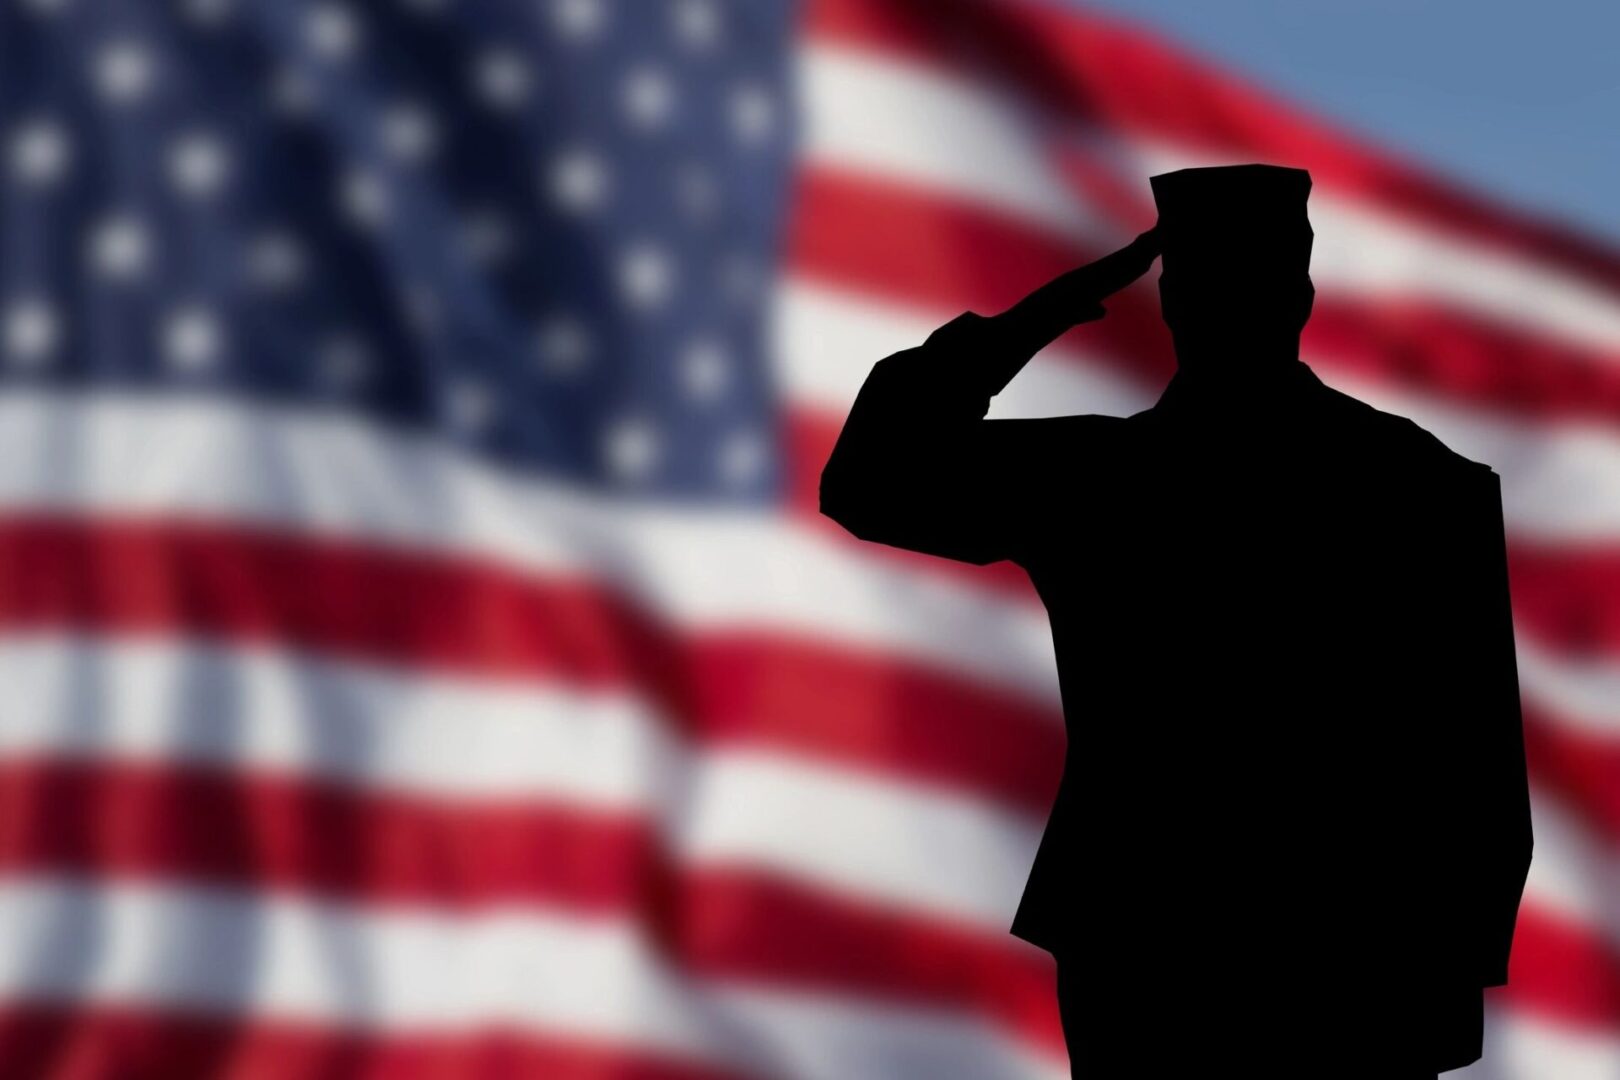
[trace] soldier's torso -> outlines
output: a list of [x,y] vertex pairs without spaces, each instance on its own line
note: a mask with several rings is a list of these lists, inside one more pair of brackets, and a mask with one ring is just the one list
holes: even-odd
[[[1094,935],[1099,966],[1175,964],[1186,974],[1242,966],[1282,977],[1295,962],[1317,970],[1393,944],[1393,912],[1367,868],[1401,857],[1390,842],[1409,806],[1391,762],[1405,684],[1421,657],[1400,626],[1398,606],[1418,571],[1402,524],[1422,485],[1367,448],[1377,437],[1358,414],[1323,398],[1315,412],[1256,422],[1247,434],[1187,429],[1141,414],[1118,426],[1118,453],[1072,497],[1074,512],[1057,518],[1030,572],[1051,617],[1069,739],[1064,784],[1019,916],[1024,925],[1061,920]],[[1325,912],[1361,916],[1332,935],[1316,923]]]

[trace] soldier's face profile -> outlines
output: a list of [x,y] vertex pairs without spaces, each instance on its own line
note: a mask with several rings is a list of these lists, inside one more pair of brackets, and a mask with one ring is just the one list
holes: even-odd
[[1241,259],[1219,261],[1166,253],[1162,257],[1158,284],[1162,317],[1170,328],[1179,334],[1213,334],[1265,327],[1288,333],[1300,332],[1310,317],[1315,291],[1307,272],[1279,273],[1275,265],[1247,264]]

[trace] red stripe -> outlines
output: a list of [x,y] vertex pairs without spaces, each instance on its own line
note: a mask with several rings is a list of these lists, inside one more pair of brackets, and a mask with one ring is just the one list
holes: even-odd
[[[253,641],[462,673],[634,689],[651,699],[688,737],[713,744],[767,746],[885,775],[950,785],[1045,816],[1058,780],[1064,738],[1060,711],[997,692],[944,670],[755,630],[694,635],[657,623],[596,588],[437,556],[190,523],[42,518],[0,520],[0,560],[13,571],[0,580],[0,627],[75,627],[97,633],[158,633]],[[1575,655],[1612,655],[1620,649],[1620,551],[1529,548],[1516,542],[1509,554],[1515,613],[1522,631]]]
[[825,279],[850,290],[907,303],[950,308],[971,306],[985,312],[1003,310],[1046,281],[1103,251],[1089,251],[1073,239],[991,206],[976,204],[926,187],[812,162],[796,173],[794,210],[790,217],[785,261],[793,275]]
[[[138,864],[149,870],[183,869],[189,875],[256,880],[314,891],[471,903],[514,894],[581,909],[620,908],[663,873],[654,840],[640,814],[537,799],[458,799],[384,790],[359,793],[347,782],[217,772],[211,768],[123,765],[113,772],[89,763],[0,761],[0,865],[53,861],[61,850],[100,852],[91,862],[111,868],[118,850],[104,845],[135,839],[142,821]],[[1530,704],[1524,713],[1529,770],[1539,788],[1554,792],[1585,826],[1620,848],[1620,738],[1598,736]],[[362,849],[373,854],[365,866],[355,865],[345,853]],[[201,825],[171,832],[169,823],[195,821]]]
[[365,660],[539,683],[636,691],[691,739],[715,744],[763,746],[890,776],[957,787],[1045,817],[1058,784],[1064,741],[1061,710],[932,666],[759,626],[698,634],[661,622],[596,585],[421,552],[192,522],[42,517],[0,520],[0,628],[77,628],[96,633],[200,636],[244,643],[262,642]]
[[1620,653],[1620,545],[1608,540],[1584,544],[1563,541],[1555,546],[1509,536],[1509,572],[1515,620],[1546,647],[1562,653],[1570,660],[1611,658]]
[[[693,974],[743,978],[977,1010],[1042,1045],[1060,1049],[1047,957],[1011,939],[738,867],[675,868],[642,825],[624,815],[533,801],[448,800],[373,791],[283,776],[124,762],[75,762],[57,759],[0,763],[0,872],[62,871],[120,878],[176,878],[252,888],[316,893],[355,901],[448,905],[464,911],[489,902],[517,900],[590,912],[634,911],[665,949]],[[1620,1003],[1598,992],[1615,979],[1603,947],[1544,915],[1528,919],[1515,950],[1514,993],[1578,1019],[1620,1023]],[[1532,771],[1545,782],[1548,724],[1533,722]],[[1573,969],[1547,959],[1567,955],[1583,959]],[[1569,983],[1555,976],[1569,970],[1580,975]]]
[[1587,421],[1610,424],[1620,421],[1620,351],[1595,349],[1556,340],[1530,330],[1433,303],[1389,295],[1373,299],[1350,299],[1338,294],[1319,292],[1301,341],[1302,351],[1323,361],[1324,367],[1420,391],[1455,404],[1485,407],[1515,419],[1550,422]]
[[507,1031],[490,1024],[471,1035],[371,1034],[288,1020],[210,1016],[179,1011],[99,1005],[12,1005],[0,1012],[0,1075],[21,1080],[190,1080],[194,1078],[265,1078],[269,1080],[527,1080],[741,1080],[744,1074],[682,1062],[645,1052],[559,1034]]
[[[81,1080],[145,1077],[265,1076],[283,1080],[322,1077],[373,1077],[390,1080],[497,1080],[540,1076],[569,1080],[739,1080],[741,1075],[551,1033],[504,1031],[489,1025],[470,1036],[367,1034],[327,1025],[259,1017],[221,1017],[148,1007],[78,1004],[12,1004],[0,1011],[0,1075]],[[1620,991],[1610,965],[1591,962],[1602,955],[1583,932],[1538,910],[1521,915],[1520,943],[1516,943],[1508,986],[1487,990],[1488,999],[1518,1011],[1589,1024],[1608,1035],[1620,1010]]]
[[1510,209],[1466,189],[1463,181],[1428,174],[1233,75],[1166,42],[1158,32],[1092,11],[1014,0],[813,0],[807,12],[807,30],[814,40],[879,52],[1013,87],[1060,116],[1118,138],[1145,137],[1182,147],[1308,168],[1315,184],[1397,216],[1529,259],[1556,264],[1609,290],[1620,291],[1620,257],[1610,248],[1553,219]]
[[[924,189],[815,166],[801,171],[790,233],[790,263],[796,276],[939,313],[1000,311],[1049,278],[1103,254],[1004,214]],[[1620,421],[1620,352],[1571,344],[1432,302],[1394,296],[1359,298],[1319,290],[1300,346],[1320,366],[1529,419]],[[1173,345],[1159,311],[1153,276],[1108,300],[1109,317],[1067,334],[1065,344],[1132,377],[1146,388],[1163,385],[1175,368]]]
[[[793,275],[871,296],[952,314],[967,308],[987,313],[1003,310],[1043,282],[1105,252],[1091,251],[1009,215],[907,185],[819,166],[801,169],[796,182],[796,205],[789,224],[787,263]],[[1163,384],[1175,370],[1173,345],[1149,282],[1143,281],[1108,299],[1108,318],[1076,328],[1061,339],[1141,380]]]
[[0,761],[0,867],[15,872],[54,867],[123,876],[172,876],[385,902],[414,901],[461,907],[514,896],[589,913],[623,909],[662,877],[653,837],[644,818],[552,802],[435,799],[427,796],[359,789],[345,782],[177,765],[49,759]]
[[[446,662],[444,652],[418,648],[419,622],[442,620],[462,604],[461,593],[479,594],[490,587],[480,575],[496,572],[398,552],[377,552],[373,563],[366,549],[192,525],[48,521],[10,522],[0,529],[0,563],[14,569],[0,584],[0,618],[13,625],[71,625],[123,631],[185,633],[198,630],[323,647],[328,637],[348,651]],[[369,596],[395,598],[387,621],[376,625],[343,617],[356,573],[368,583],[353,602],[370,611]],[[503,671],[521,651],[501,642],[487,653],[451,652],[449,660],[478,669],[492,664]],[[923,711],[918,722],[919,744],[956,745],[955,738],[940,738],[935,719]],[[280,605],[294,581],[304,589],[292,594],[321,596],[336,603],[335,619],[327,603]],[[407,846],[423,850],[456,850],[463,840],[412,841]],[[806,734],[812,736],[838,712],[804,716]],[[1009,737],[998,731],[995,742],[1006,747],[1028,746],[1027,736]],[[511,618],[469,619],[471,625],[506,625]],[[902,746],[886,748],[898,760],[911,756]],[[612,665],[591,664],[584,669],[599,676]],[[450,638],[476,643],[479,635],[463,632]],[[53,808],[73,804],[74,798],[53,797]],[[1515,600],[1523,590],[1522,576],[1515,571]],[[205,803],[213,808],[228,804],[212,794]],[[843,953],[829,949],[822,956],[828,964]],[[124,813],[108,813],[104,820],[129,821]],[[551,672],[555,665],[538,662],[534,669]],[[533,583],[511,580],[509,586],[534,588]],[[25,820],[13,811],[0,820]],[[348,632],[333,638],[334,626]],[[1570,753],[1544,756],[1567,760]],[[429,631],[427,642],[441,640]]]
[[[56,761],[8,764],[0,775],[0,872],[67,872],[118,880],[177,879],[248,888],[329,893],[367,903],[447,904],[465,912],[486,901],[515,899],[596,909],[607,898],[595,871],[579,865],[594,844],[625,843],[613,821],[602,831],[582,813],[557,817],[554,808],[533,809],[526,823],[548,850],[527,851],[519,811],[489,813],[464,806],[435,808],[283,778],[132,765]],[[604,852],[605,862],[637,869],[617,874],[618,906],[644,924],[657,944],[688,974],[886,998],[972,1011],[993,1020],[1027,1042],[1061,1054],[1050,956],[1008,936],[833,893],[740,866],[679,868],[649,849]],[[1620,1028],[1620,957],[1598,928],[1577,927],[1537,907],[1532,897],[1521,909],[1510,974],[1512,999],[1569,1019]]]
[[377,791],[289,776],[170,765],[46,760],[0,762],[0,873],[63,872],[127,879],[175,878],[250,889],[316,894],[367,904],[427,904],[467,911],[486,904],[515,901],[594,914],[620,912],[635,917],[688,973],[897,998],[908,1002],[974,1010],[1010,1028],[1028,1042],[1062,1051],[1049,956],[1003,933],[897,908],[739,866],[677,867],[644,823],[611,813],[536,801],[448,800]]
[[1524,707],[1525,748],[1530,771],[1541,788],[1558,793],[1560,804],[1567,807],[1616,850],[1620,852],[1620,731],[1602,735],[1556,718],[1543,706],[1527,701]]
[[1577,1024],[1612,1033],[1620,1021],[1620,958],[1612,944],[1600,938],[1596,929],[1577,924],[1545,908],[1529,903],[1521,906],[1510,961],[1508,985],[1488,990],[1488,994],[1520,1011],[1542,1015],[1563,1024]]

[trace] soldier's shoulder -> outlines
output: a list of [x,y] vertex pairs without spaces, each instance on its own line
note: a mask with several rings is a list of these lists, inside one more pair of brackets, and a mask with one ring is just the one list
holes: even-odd
[[1497,475],[1489,464],[1470,458],[1449,445],[1438,436],[1409,417],[1381,409],[1336,389],[1328,388],[1329,402],[1350,422],[1368,432],[1380,443],[1397,451],[1398,458],[1404,462],[1428,465],[1445,473],[1483,480]]

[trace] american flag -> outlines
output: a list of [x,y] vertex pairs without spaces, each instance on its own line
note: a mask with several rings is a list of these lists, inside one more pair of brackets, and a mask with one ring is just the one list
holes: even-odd
[[[1507,986],[1487,991],[1486,1058],[1465,1074],[1514,1080],[1620,1079],[1620,549],[1620,253],[1392,158],[1140,29],[1069,5],[1013,0],[0,0],[0,1077],[81,1080],[106,1077],[1049,1078],[1068,1076],[1050,956],[1007,933],[1058,777],[1064,739],[1050,626],[1022,570],[959,564],[857,541],[816,511],[816,477],[871,364],[965,309],[990,312],[1153,224],[1148,176],[1181,167],[1259,161],[1310,169],[1316,299],[1303,356],[1327,383],[1417,423],[1502,475],[1537,840]],[[1150,275],[1032,362],[992,404],[991,417],[1134,412],[1153,404],[1175,364]]]

